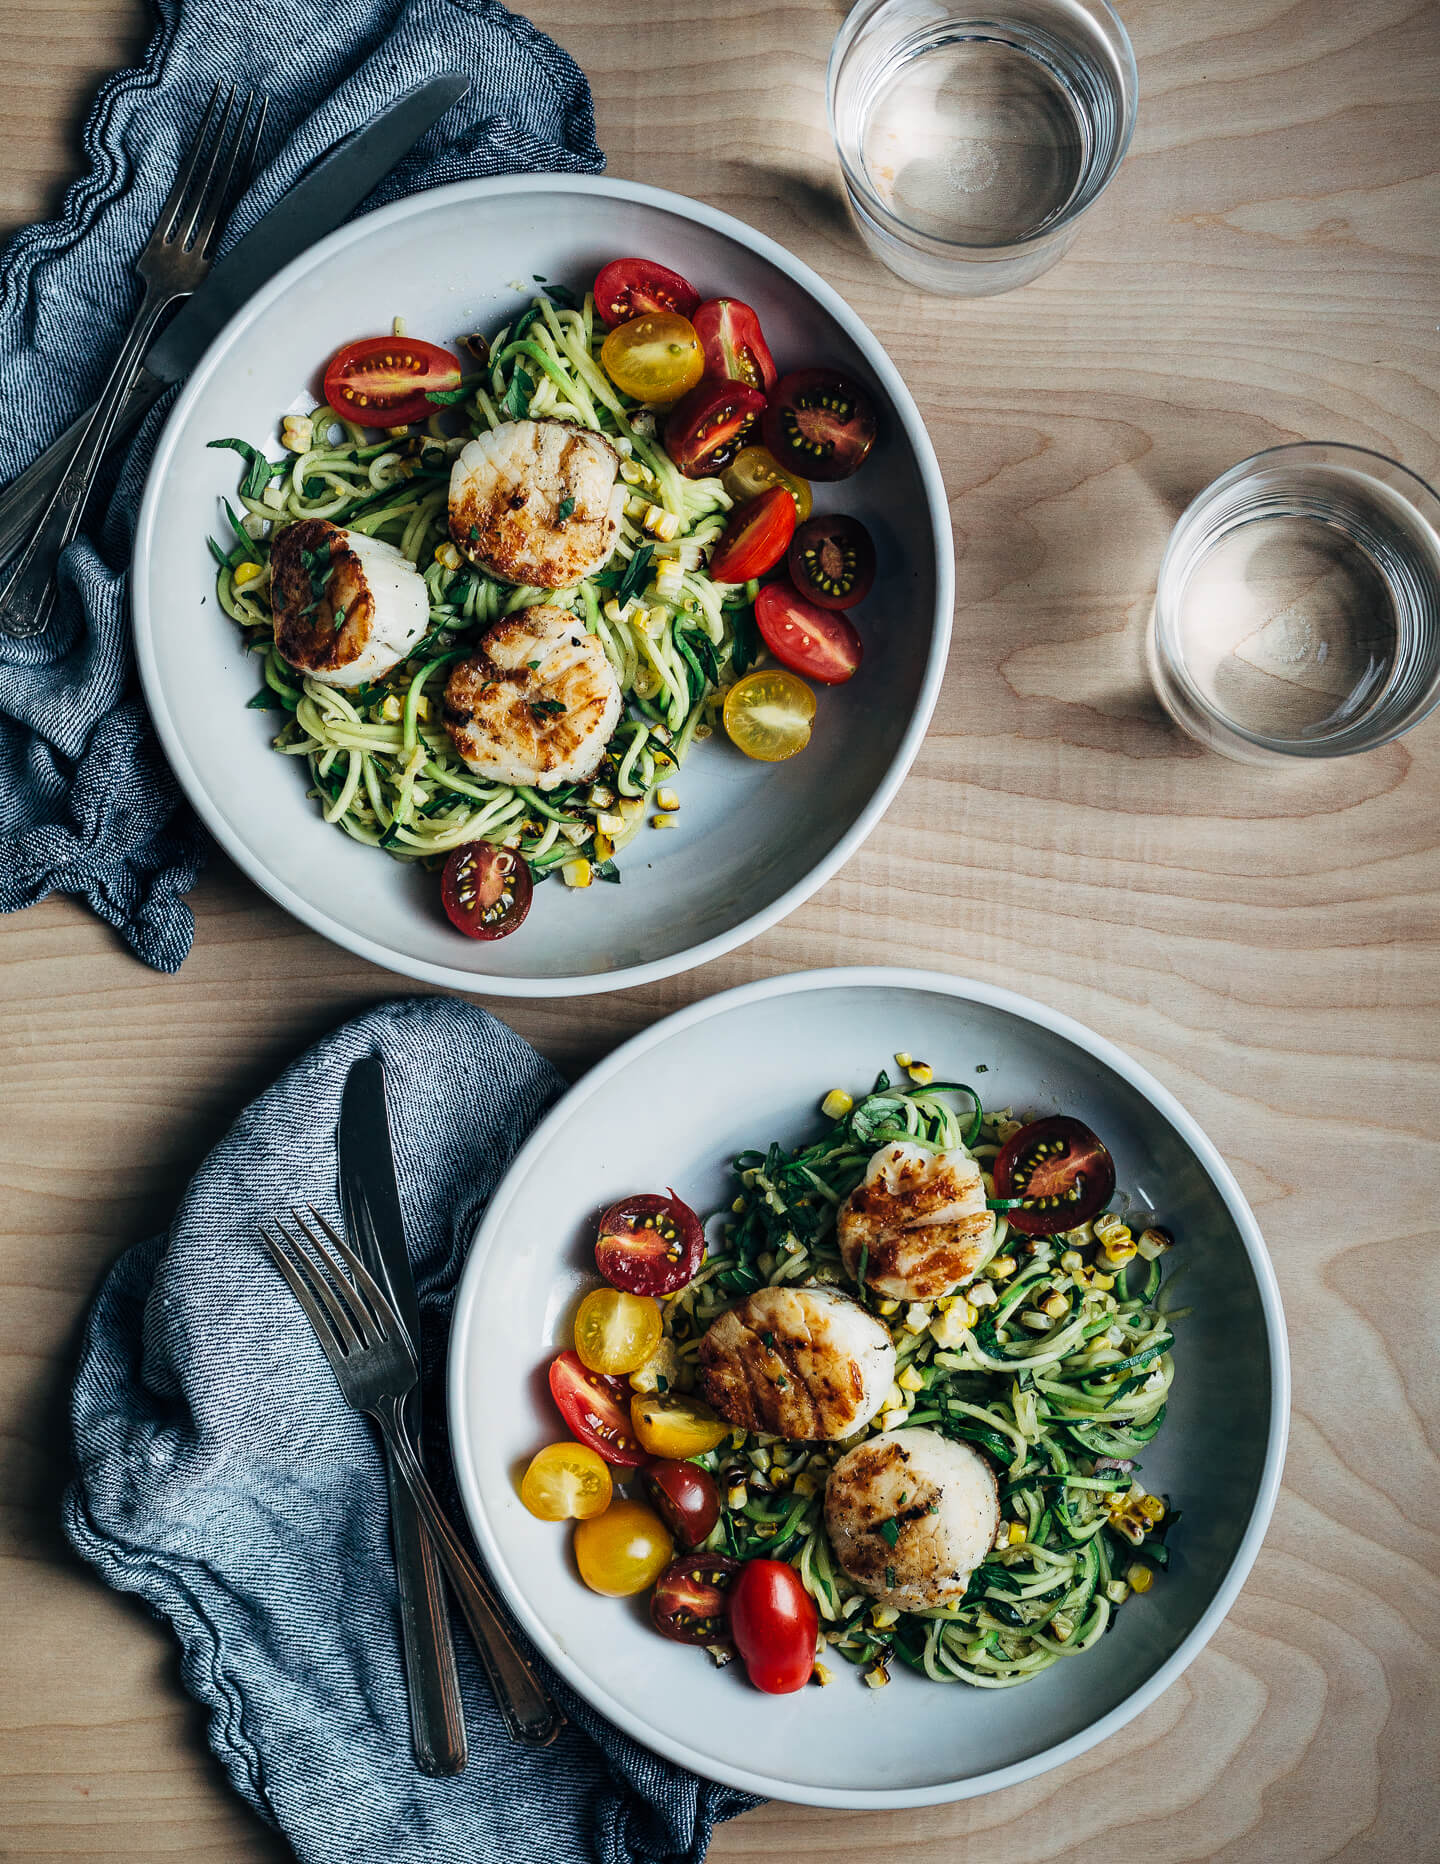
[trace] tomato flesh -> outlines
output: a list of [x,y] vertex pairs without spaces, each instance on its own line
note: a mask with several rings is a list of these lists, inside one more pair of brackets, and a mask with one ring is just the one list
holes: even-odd
[[660,1308],[652,1298],[607,1287],[591,1291],[580,1303],[574,1322],[574,1346],[582,1362],[589,1370],[611,1376],[624,1376],[636,1371],[652,1357],[664,1330]]
[[1057,1234],[1087,1222],[1107,1205],[1117,1184],[1113,1159],[1099,1137],[1081,1121],[1067,1116],[1054,1116],[1028,1124],[1012,1137],[995,1160],[994,1181],[997,1199],[1020,1197],[1022,1203],[1006,1212],[1011,1226],[1022,1233],[1036,1236]]
[[646,1392],[633,1395],[630,1406],[633,1431],[643,1448],[652,1456],[680,1460],[701,1455],[717,1447],[729,1434],[729,1425],[701,1401],[679,1393]]
[[604,1513],[580,1522],[575,1530],[574,1549],[580,1576],[589,1589],[608,1597],[627,1597],[648,1589],[664,1571],[675,1554],[673,1543],[658,1516],[642,1503],[622,1499],[614,1501]]
[[637,1294],[655,1296],[678,1292],[695,1277],[705,1253],[705,1239],[698,1215],[672,1193],[667,1197],[651,1194],[621,1200],[606,1210],[600,1218],[595,1253],[598,1270],[613,1287]]
[[640,258],[623,258],[609,262],[596,277],[594,291],[597,313],[611,329],[647,312],[673,311],[689,318],[700,303],[699,294],[682,275],[656,262]]
[[734,299],[721,298],[704,301],[693,314],[693,321],[704,351],[706,375],[713,377],[735,379],[768,394],[777,380],[778,372],[762,333],[758,317],[750,306]]
[[800,526],[787,551],[787,568],[797,590],[809,601],[823,608],[842,610],[858,605],[874,584],[876,557],[873,541],[863,524],[851,517],[838,514],[814,517]]
[[534,888],[528,865],[519,853],[484,842],[471,842],[453,850],[446,860],[442,877],[442,902],[447,915],[458,930],[472,938],[489,942],[509,935],[521,925],[530,909]]
[[662,1635],[676,1642],[698,1645],[712,1645],[728,1642],[729,1632],[728,1592],[742,1563],[727,1556],[708,1553],[691,1553],[676,1560],[662,1573],[651,1596],[651,1622]]
[[417,339],[392,337],[368,339],[340,347],[327,365],[324,378],[324,399],[333,410],[360,425],[375,427],[401,426],[426,419],[441,405],[429,400],[429,394],[454,390],[462,380],[458,358],[440,347]]
[[731,689],[724,703],[723,720],[728,737],[746,755],[763,762],[781,762],[803,750],[809,741],[816,708],[815,696],[804,682],[785,669],[763,668],[744,676]]
[[797,508],[787,488],[779,485],[732,512],[711,554],[708,570],[713,582],[740,583],[761,576],[776,565],[784,555],[795,530]]
[[869,396],[851,378],[831,369],[809,369],[788,374],[779,380],[768,402],[763,423],[765,444],[782,465],[813,480],[832,481],[847,477],[858,469],[873,446],[877,431],[875,411]]
[[644,313],[612,329],[601,347],[601,362],[608,376],[623,393],[645,402],[667,404],[681,398],[701,381],[704,359],[694,328],[682,314],[661,311]]
[[677,1542],[687,1548],[695,1548],[708,1537],[718,1518],[720,1503],[717,1485],[709,1473],[689,1461],[665,1460],[652,1464],[645,1474],[645,1483],[652,1504]]
[[751,445],[743,448],[722,475],[724,488],[738,506],[746,503],[779,484],[789,490],[796,504],[797,520],[802,523],[811,515],[812,491],[808,482],[784,469],[763,446]]
[[754,435],[756,423],[766,404],[762,392],[738,380],[703,380],[679,401],[667,417],[664,437],[666,450],[680,471],[692,479],[723,472]]
[[792,1693],[805,1685],[813,1671],[818,1627],[818,1611],[794,1568],[781,1561],[756,1559],[746,1564],[730,1591],[730,1623],[732,1639],[753,1685],[769,1694]]
[[555,1443],[539,1451],[527,1468],[521,1486],[521,1503],[537,1518],[552,1521],[588,1518],[604,1511],[611,1502],[613,1487],[608,1465],[596,1450],[583,1443]]
[[863,644],[847,616],[817,607],[783,584],[772,584],[760,590],[755,603],[755,619],[764,642],[775,659],[792,671],[831,686],[850,680],[862,661]]
[[628,1409],[628,1388],[619,1380],[589,1371],[573,1350],[559,1354],[550,1367],[548,1377],[551,1394],[568,1428],[579,1441],[595,1451],[609,1464],[625,1467],[639,1467],[649,1460],[635,1435]]

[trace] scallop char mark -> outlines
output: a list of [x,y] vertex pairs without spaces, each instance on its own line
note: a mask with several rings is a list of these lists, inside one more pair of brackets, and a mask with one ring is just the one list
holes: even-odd
[[626,490],[618,478],[619,457],[605,437],[571,423],[554,420],[522,420],[503,425],[465,445],[452,468],[449,496],[449,532],[458,549],[473,563],[510,583],[550,589],[571,588],[605,566],[618,541]]
[[912,1143],[890,1143],[872,1156],[864,1179],[837,1213],[837,1235],[847,1271],[857,1277],[863,1260],[867,1285],[883,1296],[899,1300],[935,1301],[973,1279],[994,1252],[996,1229],[979,1164],[963,1148],[935,1153]]
[[895,1346],[883,1324],[851,1298],[831,1289],[816,1287],[771,1287],[759,1290],[711,1324],[700,1345],[700,1385],[709,1404],[733,1424],[748,1431],[769,1431],[802,1442],[845,1438],[870,1421],[879,1410],[894,1378]]
[[480,639],[478,654],[453,666],[445,690],[441,717],[459,756],[472,771],[496,782],[548,789],[594,776],[621,715],[620,685],[599,641],[562,609],[542,606],[525,609],[493,625]]
[[396,547],[321,519],[309,519],[289,526],[278,534],[271,552],[271,599],[277,650],[289,665],[323,684],[351,688],[385,675],[398,664],[424,635],[429,621],[429,599],[424,579]]

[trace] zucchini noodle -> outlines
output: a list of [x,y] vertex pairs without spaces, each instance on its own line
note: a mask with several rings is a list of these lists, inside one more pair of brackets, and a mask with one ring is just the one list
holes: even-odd
[[[885,1319],[895,1343],[906,1414],[895,1418],[893,1391],[882,1416],[841,1444],[810,1444],[733,1430],[727,1444],[699,1459],[719,1485],[723,1507],[705,1549],[744,1559],[760,1556],[788,1560],[817,1604],[823,1647],[862,1667],[871,1684],[886,1681],[894,1659],[936,1682],[1011,1687],[1096,1644],[1132,1591],[1149,1589],[1153,1569],[1168,1565],[1166,1537],[1179,1514],[1135,1481],[1136,1456],[1162,1427],[1173,1374],[1171,1316],[1156,1306],[1162,1263],[1139,1256],[1113,1271],[1096,1238],[1123,1220],[1111,1214],[1049,1239],[1021,1236],[997,1211],[995,1253],[977,1283],[995,1294],[983,1307],[960,1294],[929,1306],[885,1301],[847,1275],[835,1237],[835,1210],[863,1178],[873,1151],[894,1140],[946,1149],[966,1146],[981,1165],[989,1198],[994,1158],[1017,1123],[1007,1110],[986,1113],[972,1088],[895,1088],[883,1073],[872,1090],[807,1147],[745,1152],[733,1161],[737,1193],[698,1276],[663,1305],[681,1390],[695,1385],[701,1336],[723,1311],[762,1285],[805,1282],[839,1286]],[[897,1613],[856,1588],[835,1561],[822,1518],[829,1469],[858,1441],[883,1434],[886,1417],[969,1443],[983,1453],[996,1474],[1003,1518],[999,1537],[959,1601],[931,1611]]]
[[[322,816],[353,838],[402,860],[434,864],[463,843],[484,839],[520,851],[537,879],[569,860],[586,856],[601,879],[619,879],[612,856],[639,830],[652,791],[672,778],[692,743],[711,734],[719,693],[757,657],[752,585],[714,584],[702,568],[732,502],[717,479],[685,479],[656,441],[654,417],[611,385],[597,359],[604,335],[590,295],[575,309],[563,289],[551,287],[493,339],[483,373],[466,381],[462,398],[403,435],[374,439],[325,407],[314,412],[310,448],[273,461],[238,440],[216,441],[246,457],[237,510],[226,504],[230,536],[209,546],[217,562],[217,598],[260,662],[262,685],[249,706],[286,713],[273,748],[305,762]],[[595,779],[545,792],[486,780],[467,769],[438,721],[450,664],[475,649],[484,628],[517,609],[542,603],[574,612],[600,641],[621,685],[626,708]],[[510,420],[560,418],[602,433],[616,446],[630,491],[614,556],[606,568],[571,589],[548,591],[510,585],[465,562],[449,568],[448,485],[452,461],[468,440]],[[386,676],[348,690],[326,685],[291,669],[276,650],[270,604],[270,552],[285,526],[312,517],[392,543],[422,571],[429,596],[429,630],[401,664]],[[656,542],[642,526],[651,505],[679,524],[674,538]]]

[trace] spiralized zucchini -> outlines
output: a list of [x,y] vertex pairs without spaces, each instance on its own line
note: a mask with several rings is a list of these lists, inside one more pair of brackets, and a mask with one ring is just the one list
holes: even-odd
[[[719,1313],[764,1284],[812,1282],[841,1286],[886,1320],[897,1345],[897,1375],[916,1373],[921,1390],[905,1394],[906,1426],[925,1426],[977,1446],[997,1471],[1005,1541],[976,1569],[964,1600],[938,1610],[895,1615],[855,1588],[834,1560],[823,1523],[823,1490],[830,1468],[855,1443],[882,1432],[880,1419],[841,1444],[813,1445],[733,1431],[729,1444],[701,1459],[721,1487],[722,1511],[707,1550],[789,1560],[816,1602],[826,1646],[883,1682],[893,1658],[933,1680],[994,1689],[1019,1684],[1097,1643],[1130,1590],[1123,1576],[1167,1564],[1165,1537],[1179,1515],[1134,1482],[1135,1457],[1162,1427],[1173,1373],[1171,1324],[1156,1304],[1162,1264],[1137,1258],[1108,1279],[1091,1224],[1051,1240],[1019,1236],[999,1213],[994,1304],[971,1310],[964,1294],[922,1316],[857,1285],[843,1268],[835,1236],[835,1210],[861,1180],[873,1151],[896,1140],[946,1149],[968,1144],[992,1195],[991,1164],[1014,1123],[1007,1110],[987,1115],[973,1089],[894,1087],[883,1073],[872,1091],[807,1148],[744,1152],[734,1162],[738,1196],[697,1278],[665,1304],[665,1329],[676,1346],[682,1390],[695,1381],[700,1338]],[[958,1344],[941,1346],[928,1324],[957,1305],[971,1324],[957,1324]],[[1047,1316],[1034,1303],[1060,1290],[1064,1311]]]
[[[247,457],[236,511],[227,504],[232,538],[212,545],[220,604],[260,660],[264,684],[249,704],[290,714],[273,743],[283,755],[305,759],[324,818],[354,838],[405,861],[435,861],[460,844],[483,838],[522,851],[536,878],[580,854],[590,858],[603,878],[617,878],[611,856],[639,829],[651,790],[672,777],[693,741],[710,733],[715,693],[754,660],[753,585],[717,585],[701,567],[732,503],[718,480],[681,476],[655,439],[653,418],[613,387],[596,360],[603,335],[589,294],[577,309],[543,295],[493,340],[484,372],[466,382],[463,398],[402,438],[372,439],[325,408],[316,411],[311,449],[272,462],[242,442],[221,440]],[[545,791],[486,781],[461,763],[438,719],[447,669],[500,616],[543,602],[574,612],[603,643],[627,703],[595,784]],[[452,460],[469,438],[523,415],[570,420],[604,434],[616,445],[632,490],[615,555],[606,569],[569,590],[513,587],[468,564],[448,568],[447,490]],[[271,545],[286,524],[318,517],[393,543],[422,571],[430,596],[430,630],[405,661],[385,678],[344,691],[296,674],[275,649],[269,597]],[[636,515],[646,503],[674,516],[680,528],[669,542],[647,538]]]

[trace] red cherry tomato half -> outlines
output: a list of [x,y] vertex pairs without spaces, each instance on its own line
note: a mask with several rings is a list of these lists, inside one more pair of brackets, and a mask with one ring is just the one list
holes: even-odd
[[877,427],[875,409],[865,390],[837,370],[815,368],[792,373],[780,378],[769,400],[763,422],[764,442],[776,459],[788,469],[813,481],[832,481],[847,477],[859,468],[875,442]]
[[678,1543],[687,1548],[695,1548],[708,1537],[718,1518],[720,1502],[717,1485],[707,1471],[688,1461],[661,1460],[651,1464],[644,1478],[652,1505]]
[[445,863],[442,878],[442,899],[445,911],[457,929],[473,938],[489,941],[507,936],[521,925],[529,911],[533,895],[533,882],[526,862],[519,853],[484,842],[467,843],[452,851]]
[[707,572],[715,582],[740,583],[764,574],[781,560],[794,533],[796,518],[794,501],[786,487],[778,486],[733,511],[713,550]]
[[1077,1119],[1055,1115],[1026,1125],[1009,1140],[995,1161],[994,1176],[996,1199],[1019,1197],[1023,1202],[1006,1213],[1012,1228],[1032,1236],[1056,1234],[1086,1222],[1107,1205],[1115,1189],[1116,1173],[1110,1153],[1094,1132]]
[[429,393],[450,391],[461,385],[461,368],[456,356],[438,346],[412,338],[391,336],[364,340],[340,347],[326,367],[323,393],[328,406],[358,424],[373,427],[401,426],[426,419],[441,405],[428,400]]
[[658,263],[640,258],[623,258],[609,262],[598,274],[594,286],[596,308],[603,321],[611,328],[647,313],[667,311],[690,317],[700,302],[699,294],[683,276]]
[[721,298],[704,301],[691,318],[703,346],[706,376],[738,380],[768,395],[779,375],[764,338],[757,315],[751,307],[738,300]]
[[698,1215],[672,1193],[667,1197],[648,1194],[621,1200],[605,1211],[599,1221],[595,1253],[598,1270],[612,1286],[636,1294],[655,1296],[677,1292],[694,1278],[706,1253],[703,1229]]
[[724,1555],[692,1553],[673,1561],[660,1576],[651,1595],[651,1619],[664,1637],[683,1643],[706,1645],[729,1642],[728,1592],[742,1563]]
[[741,381],[704,379],[676,403],[666,419],[664,445],[672,460],[686,476],[696,478],[723,472],[753,437],[757,419],[766,405],[761,391]]
[[825,609],[844,610],[856,605],[866,596],[874,582],[876,555],[873,541],[862,523],[850,516],[835,514],[812,517],[799,527],[787,553],[787,568],[796,588],[807,600]]
[[748,1562],[730,1590],[730,1633],[753,1685],[767,1693],[782,1694],[800,1689],[809,1679],[814,1666],[818,1620],[817,1609],[794,1568],[781,1561],[758,1559]]
[[755,601],[755,618],[766,647],[783,667],[824,684],[837,685],[850,679],[861,664],[864,645],[847,616],[817,607],[781,582],[762,587]]
[[628,1403],[629,1389],[623,1380],[588,1370],[573,1350],[561,1353],[551,1364],[548,1377],[551,1393],[571,1433],[612,1465],[639,1468],[649,1460],[634,1433]]

